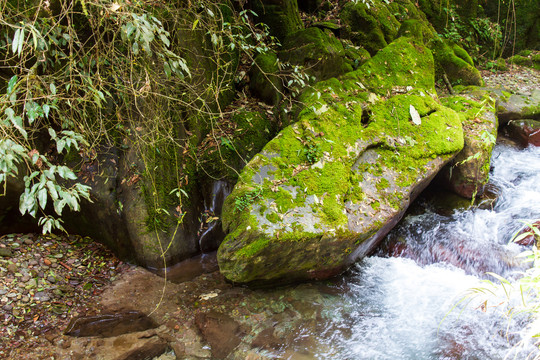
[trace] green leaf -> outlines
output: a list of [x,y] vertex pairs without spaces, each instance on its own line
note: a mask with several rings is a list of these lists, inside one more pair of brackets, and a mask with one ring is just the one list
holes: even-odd
[[12,50],[13,54],[17,53],[19,38],[21,33],[21,29],[17,29],[15,32],[14,37],[12,43]]
[[58,140],[56,144],[57,150],[57,151],[59,154],[62,153],[63,150],[67,140],[61,139],[59,140]]
[[160,34],[160,38],[166,47],[170,47],[170,42],[166,35],[162,34]]
[[49,136],[50,134],[51,139],[54,139],[52,140],[56,139],[57,135],[56,136],[56,131],[54,129],[50,128],[48,128]]
[[8,83],[7,89],[7,93],[9,94],[13,93],[11,92],[13,91],[18,79],[17,75],[15,75],[11,77]]
[[47,190],[46,188],[42,188],[42,189],[38,191],[38,196],[39,206],[43,209],[45,209],[47,202]]
[[132,50],[135,55],[137,55],[139,52],[139,46],[138,42],[134,42],[132,46]]
[[48,104],[44,104],[42,108],[43,109],[43,113],[47,119],[50,111],[50,106]]
[[56,87],[53,82],[52,84],[51,82],[50,87],[50,88],[52,95],[56,95]]

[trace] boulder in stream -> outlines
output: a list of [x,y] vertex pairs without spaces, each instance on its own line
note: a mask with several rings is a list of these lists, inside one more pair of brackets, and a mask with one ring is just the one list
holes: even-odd
[[444,169],[439,176],[449,189],[459,195],[469,199],[481,195],[489,179],[491,156],[495,143],[497,135],[498,123],[496,113],[495,99],[485,92],[476,93],[472,92],[451,96],[441,99],[443,104],[459,113],[462,120],[464,135],[464,148]]
[[275,138],[245,167],[235,188],[224,204],[223,215],[224,229],[228,234],[218,251],[218,261],[222,274],[232,282],[258,284],[327,278],[342,272],[349,264],[369,253],[400,219],[411,202],[429,183],[437,172],[463,148],[463,132],[460,119],[456,112],[435,101],[433,60],[430,50],[406,37],[401,37],[388,46],[354,72],[319,83],[301,99],[305,105],[296,123],[286,128]]

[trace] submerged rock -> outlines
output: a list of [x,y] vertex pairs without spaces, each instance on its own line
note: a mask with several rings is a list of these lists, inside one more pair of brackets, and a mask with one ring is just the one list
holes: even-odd
[[224,228],[228,235],[218,250],[218,261],[221,271],[229,280],[240,283],[289,282],[297,280],[327,278],[340,272],[357,259],[366,255],[399,220],[410,203],[438,172],[463,146],[463,133],[459,116],[452,110],[442,106],[429,95],[434,92],[433,61],[430,50],[403,36],[381,51],[356,71],[318,84],[301,99],[306,106],[299,116],[298,122],[286,128],[275,138],[247,165],[231,195],[225,201],[223,215]]
[[128,333],[143,331],[157,327],[157,325],[153,320],[142,313],[137,311],[126,311],[110,314],[103,314],[92,316],[84,316],[73,318],[65,329],[64,334],[76,337],[96,336],[103,337],[110,337],[117,336]]

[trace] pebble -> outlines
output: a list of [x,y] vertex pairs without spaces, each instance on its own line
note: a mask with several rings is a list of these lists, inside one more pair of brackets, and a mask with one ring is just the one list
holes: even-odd
[[48,294],[42,291],[34,294],[34,300],[37,301],[45,302],[50,300],[50,298]]
[[27,296],[23,296],[21,300],[22,302],[26,303],[30,301],[30,298]]
[[14,307],[10,304],[6,304],[8,305],[5,305],[1,308],[6,311],[11,311],[13,308]]
[[18,268],[15,264],[11,263],[12,264],[7,265],[7,269],[9,272],[16,273],[18,269]]
[[38,262],[35,260],[33,259],[29,261],[28,265],[30,266],[34,266],[38,265]]
[[23,243],[27,245],[32,245],[33,243],[34,242],[30,239],[26,238],[27,239],[24,239]]
[[31,278],[30,276],[26,275],[25,275],[21,278],[21,282],[25,282],[24,283],[28,282]]
[[15,293],[10,293],[6,295],[8,296],[6,297],[10,298],[14,298],[18,295]]
[[0,289],[0,295],[3,295],[7,294],[7,290],[3,289]]
[[48,258],[44,258],[46,259],[43,259],[43,263],[48,266],[50,266],[52,262]]
[[46,279],[48,282],[53,284],[57,282],[56,278],[51,275],[47,276],[47,279]]

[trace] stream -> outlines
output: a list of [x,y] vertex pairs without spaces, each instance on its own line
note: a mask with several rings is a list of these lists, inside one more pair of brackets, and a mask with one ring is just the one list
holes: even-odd
[[500,196],[493,209],[474,208],[455,212],[445,216],[432,211],[428,203],[418,204],[425,210],[414,215],[407,215],[387,237],[386,242],[402,244],[398,257],[390,257],[382,250],[358,264],[343,280],[342,302],[329,304],[324,310],[328,320],[324,331],[317,335],[327,349],[314,357],[321,359],[501,359],[506,357],[524,359],[533,348],[528,345],[517,354],[508,352],[520,339],[519,329],[525,319],[518,318],[512,323],[521,325],[512,327],[502,313],[506,310],[504,293],[499,293],[500,298],[482,296],[475,299],[467,307],[459,306],[452,310],[468,289],[480,286],[482,279],[490,278],[485,272],[494,272],[512,280],[522,268],[519,261],[513,258],[526,248],[510,242],[513,234],[523,227],[521,220],[531,221],[540,218],[540,147],[530,147],[521,151],[498,144],[493,155],[491,181],[499,190]]
[[[528,248],[511,242],[513,235],[525,227],[522,221],[532,222],[540,218],[540,146],[520,150],[504,145],[497,145],[493,154],[490,186],[498,194],[497,201],[470,207],[469,201],[460,209],[440,208],[441,193],[434,196],[422,195],[411,207],[398,226],[390,232],[374,254],[362,260],[345,274],[329,281],[305,283],[278,288],[257,290],[224,284],[218,279],[214,254],[208,254],[170,269],[168,279],[188,288],[201,287],[209,292],[198,299],[206,298],[204,323],[213,330],[202,334],[212,347],[212,355],[221,359],[214,352],[221,348],[228,359],[245,359],[247,353],[256,354],[262,359],[411,360],[481,360],[526,359],[535,349],[533,344],[525,343],[516,350],[527,322],[526,314],[515,315],[510,323],[504,313],[520,299],[520,292],[515,292],[507,303],[503,288],[488,287],[486,280],[495,280],[488,272],[496,273],[514,282],[526,268],[516,256]],[[466,299],[472,288],[487,287],[493,292]],[[226,329],[238,326],[249,333],[241,339]],[[193,282],[186,282],[185,276],[191,274],[205,274]],[[194,302],[184,296],[183,300],[187,305]]]

